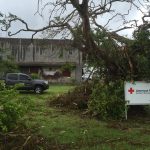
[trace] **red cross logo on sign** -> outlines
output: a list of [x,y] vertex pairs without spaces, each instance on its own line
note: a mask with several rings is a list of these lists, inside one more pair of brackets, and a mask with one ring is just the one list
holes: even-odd
[[131,94],[135,93],[134,92],[134,89],[131,88],[127,91]]

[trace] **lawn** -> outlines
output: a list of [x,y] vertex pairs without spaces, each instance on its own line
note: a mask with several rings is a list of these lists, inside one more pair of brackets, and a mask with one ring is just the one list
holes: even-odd
[[139,117],[139,120],[129,118],[129,120],[120,122],[121,121],[103,121],[92,118],[85,117],[75,111],[68,111],[64,109],[56,108],[48,105],[47,101],[50,101],[52,97],[66,92],[69,90],[73,89],[73,86],[61,85],[57,86],[50,86],[49,90],[45,92],[41,95],[36,95],[32,93],[25,94],[31,98],[34,105],[33,109],[23,118],[24,123],[26,124],[27,128],[34,130],[38,134],[46,138],[54,144],[57,149],[72,150],[76,149],[79,150],[150,150],[150,120],[148,119],[143,121]]

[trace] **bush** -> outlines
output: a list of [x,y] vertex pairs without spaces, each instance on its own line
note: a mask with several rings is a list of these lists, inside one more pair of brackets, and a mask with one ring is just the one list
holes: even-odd
[[108,84],[97,83],[94,87],[92,91],[88,105],[90,111],[99,116],[103,119],[109,118],[118,119],[124,117],[125,104],[124,97],[124,92],[123,81],[117,81],[115,82],[111,82]]
[[4,82],[1,81],[0,84],[0,131],[7,131],[15,127],[17,124],[19,120],[28,109],[30,105],[30,99],[27,97],[25,97],[19,96],[18,92],[14,89],[6,88]]
[[60,69],[62,72],[67,70],[68,71],[70,72],[75,69],[75,65],[68,63],[67,63],[63,65]]

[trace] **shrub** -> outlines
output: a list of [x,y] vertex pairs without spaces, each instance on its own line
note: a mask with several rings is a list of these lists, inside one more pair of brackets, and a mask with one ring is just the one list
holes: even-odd
[[70,72],[75,69],[75,65],[68,63],[67,63],[63,65],[60,69],[62,72],[67,70],[68,71]]
[[19,120],[28,109],[30,105],[30,99],[27,97],[25,97],[19,96],[18,92],[14,89],[16,88],[6,88],[4,82],[1,81],[0,84],[0,131],[7,131],[15,127],[17,124]]
[[123,82],[121,81],[117,81],[115,82],[111,82],[108,84],[97,83],[94,87],[91,94],[90,99],[88,104],[89,110],[95,114],[99,115],[102,119],[110,118],[117,119],[122,118],[124,115],[125,104],[124,97],[124,93]]

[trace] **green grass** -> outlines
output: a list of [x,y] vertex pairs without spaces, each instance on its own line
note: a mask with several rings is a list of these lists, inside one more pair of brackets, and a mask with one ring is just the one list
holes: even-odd
[[91,119],[86,117],[82,117],[76,112],[69,112],[64,110],[58,109],[60,108],[49,107],[47,101],[51,99],[54,96],[64,93],[73,88],[73,86],[68,86],[60,85],[58,86],[50,86],[49,90],[45,92],[41,95],[30,94],[26,94],[26,96],[29,96],[34,104],[33,108],[23,119],[27,127],[33,130],[37,133],[53,141],[58,145],[65,145],[65,147],[69,149],[92,150],[150,150],[150,121],[148,120],[142,121],[134,120],[128,119],[130,120],[122,122],[112,121],[103,122],[105,121],[99,121],[95,119]]

